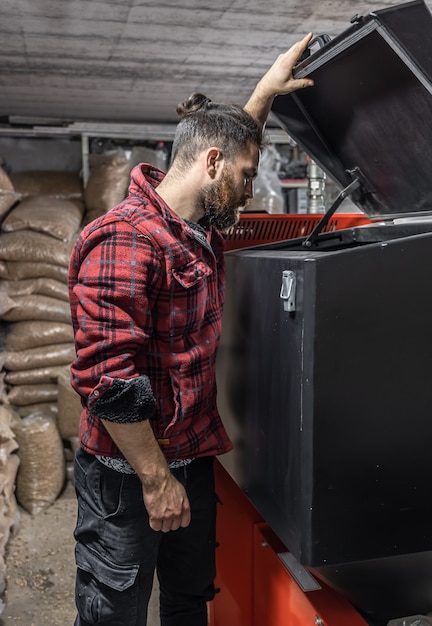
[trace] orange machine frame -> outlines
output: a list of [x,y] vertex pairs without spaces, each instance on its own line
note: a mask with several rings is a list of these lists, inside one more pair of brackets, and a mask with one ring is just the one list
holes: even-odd
[[217,591],[215,600],[209,604],[209,626],[367,626],[367,623],[345,598],[319,580],[320,589],[304,592],[278,556],[287,550],[226,471],[220,462],[215,462],[216,491],[219,499],[217,525],[217,536],[218,546],[216,551],[217,567],[216,587]]

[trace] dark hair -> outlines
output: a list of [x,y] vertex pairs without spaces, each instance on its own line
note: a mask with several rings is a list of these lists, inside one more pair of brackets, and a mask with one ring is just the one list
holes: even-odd
[[176,110],[181,119],[177,127],[172,148],[172,162],[177,157],[181,157],[181,165],[187,166],[192,163],[200,152],[208,147],[215,146],[219,148],[226,159],[231,160],[237,155],[247,141],[253,141],[261,150],[263,146],[263,135],[261,126],[240,105],[215,103],[201,93],[194,93],[186,100],[178,105]]

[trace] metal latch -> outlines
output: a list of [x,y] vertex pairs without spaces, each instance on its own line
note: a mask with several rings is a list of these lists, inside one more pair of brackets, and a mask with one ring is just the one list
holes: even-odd
[[290,270],[282,270],[282,284],[280,294],[280,298],[283,300],[284,310],[290,312],[295,311],[296,278],[295,273]]

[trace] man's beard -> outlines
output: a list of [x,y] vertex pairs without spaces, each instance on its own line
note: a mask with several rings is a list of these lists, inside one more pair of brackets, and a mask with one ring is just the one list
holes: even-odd
[[198,200],[200,207],[203,211],[203,218],[199,221],[203,226],[208,227],[212,226],[219,230],[223,231],[234,225],[239,219],[239,209],[247,204],[248,200],[243,194],[240,196],[236,193],[229,170],[222,172],[220,180],[214,182],[202,189]]

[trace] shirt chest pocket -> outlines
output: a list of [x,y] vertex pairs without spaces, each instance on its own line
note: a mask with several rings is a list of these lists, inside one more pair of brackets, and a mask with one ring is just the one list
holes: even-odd
[[178,283],[185,289],[192,289],[201,286],[197,284],[204,280],[214,272],[205,262],[198,260],[197,261],[193,261],[180,268],[175,268],[172,270],[173,276]]
[[185,265],[179,268],[173,268],[172,273],[173,278],[172,285],[173,292],[171,300],[172,326],[176,333],[184,334],[186,332],[191,332],[198,329],[203,322],[207,311],[211,309],[215,300],[213,292],[214,288],[213,284],[214,280],[213,271],[211,267],[202,261],[196,260]]

